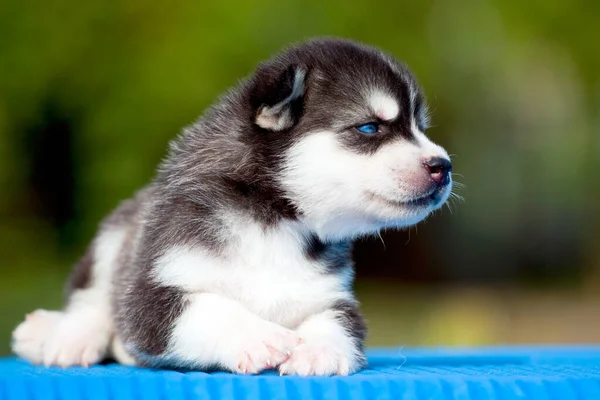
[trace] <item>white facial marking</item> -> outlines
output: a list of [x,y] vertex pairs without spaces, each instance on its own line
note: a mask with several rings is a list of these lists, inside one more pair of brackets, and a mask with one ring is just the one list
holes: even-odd
[[369,100],[369,104],[372,110],[377,116],[383,120],[388,121],[396,118],[399,112],[399,108],[398,104],[396,100],[390,96],[384,93],[379,91],[374,91],[370,96]]
[[388,142],[372,154],[361,154],[343,146],[337,133],[326,131],[309,134],[291,148],[287,154],[286,166],[281,177],[281,184],[295,199],[308,225],[323,239],[339,240],[375,233],[384,228],[400,228],[416,224],[429,215],[436,207],[415,207],[402,204],[422,197],[431,189],[432,179],[422,163],[433,156],[448,157],[444,150],[430,141],[424,134],[415,130],[417,141],[395,140]]

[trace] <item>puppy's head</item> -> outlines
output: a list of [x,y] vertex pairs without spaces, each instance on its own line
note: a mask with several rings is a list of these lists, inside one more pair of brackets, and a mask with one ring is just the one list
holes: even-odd
[[427,127],[427,110],[424,97],[417,83],[406,67],[381,51],[347,41],[331,39],[310,41],[292,48],[261,66],[250,81],[250,100],[254,128],[273,145],[278,168],[275,178],[285,194],[300,212],[305,222],[323,238],[341,239],[363,234],[374,233],[383,228],[409,226],[417,223],[442,206],[449,196],[452,184],[450,160],[445,150],[428,139],[424,133]]

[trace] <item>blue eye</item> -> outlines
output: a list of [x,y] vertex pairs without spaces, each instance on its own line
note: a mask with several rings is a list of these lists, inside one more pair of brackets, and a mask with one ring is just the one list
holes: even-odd
[[378,132],[379,128],[378,124],[374,123],[368,123],[356,127],[356,129],[360,132],[369,134],[376,133]]

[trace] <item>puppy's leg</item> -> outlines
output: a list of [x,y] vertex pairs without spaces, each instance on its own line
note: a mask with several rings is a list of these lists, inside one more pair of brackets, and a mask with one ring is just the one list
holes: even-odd
[[153,362],[169,366],[185,366],[199,369],[217,366],[233,372],[242,373],[257,373],[265,369],[275,368],[288,357],[301,340],[296,332],[265,320],[253,314],[236,302],[220,295],[208,293],[188,295],[186,299],[187,306],[173,326],[167,351]]
[[13,352],[35,364],[68,366],[75,365],[85,366],[99,362],[106,356],[108,344],[114,331],[110,297],[111,278],[119,252],[122,246],[126,231],[124,227],[115,227],[101,231],[82,260],[76,267],[72,279],[67,307],[63,312],[38,310],[30,314],[13,332]]
[[280,374],[315,375],[346,375],[355,372],[363,366],[366,361],[363,351],[363,344],[366,334],[366,327],[355,303],[350,301],[340,300],[328,310],[312,316],[302,323],[297,330],[298,334],[303,338],[303,343],[296,347],[289,359],[279,366]]

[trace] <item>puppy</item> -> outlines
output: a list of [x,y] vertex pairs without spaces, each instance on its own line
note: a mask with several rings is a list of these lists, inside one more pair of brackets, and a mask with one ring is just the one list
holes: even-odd
[[442,206],[451,192],[451,164],[446,151],[426,138],[427,112],[424,96],[406,67],[382,51],[346,40],[320,39],[298,44],[259,66],[253,75],[228,92],[196,122],[187,128],[170,144],[170,151],[150,185],[122,204],[104,221],[82,260],[77,264],[68,284],[68,303],[63,311],[36,310],[13,332],[13,351],[30,362],[61,366],[92,365],[111,355],[121,363],[165,368],[222,369],[237,373],[257,373],[266,369],[278,369],[281,374],[318,375],[345,375],[359,370],[365,363],[363,348],[366,329],[351,288],[353,279],[350,243],[359,236],[378,234],[380,229],[411,227]]

